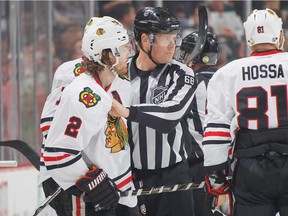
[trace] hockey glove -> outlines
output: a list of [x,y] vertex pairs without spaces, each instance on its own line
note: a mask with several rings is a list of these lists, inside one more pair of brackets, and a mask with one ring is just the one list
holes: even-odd
[[[90,170],[85,173],[86,174],[76,181],[76,185],[81,191],[85,192],[88,197],[87,201],[88,199],[95,207],[95,211],[99,211],[105,209],[115,209],[119,200],[119,196],[117,192],[116,186],[115,184],[102,169],[99,169],[95,167],[92,167],[94,168]],[[84,199],[85,200],[85,196]]]
[[208,176],[205,176],[206,188],[206,203],[208,207],[214,214],[214,215],[221,216],[225,215],[230,216],[232,215],[232,210],[233,202],[231,194],[231,181],[226,180],[226,175],[222,174],[223,172],[219,171],[221,172],[216,172]]

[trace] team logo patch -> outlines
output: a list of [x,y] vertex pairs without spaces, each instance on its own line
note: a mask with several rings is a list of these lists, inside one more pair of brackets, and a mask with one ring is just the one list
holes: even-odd
[[98,95],[94,93],[93,92],[89,87],[85,87],[83,91],[81,92],[80,93],[79,97],[79,101],[83,103],[87,109],[88,108],[95,106],[98,102],[99,101],[101,100],[101,97]]
[[105,131],[106,138],[105,143],[105,147],[111,149],[111,153],[116,153],[120,151],[125,149],[125,146],[128,141],[128,131],[125,123],[122,118],[118,117],[114,117],[110,115],[108,115],[107,120],[107,127]]
[[99,36],[100,36],[106,33],[106,32],[103,28],[99,28],[96,30],[96,34]]
[[159,103],[163,102],[165,96],[167,92],[168,87],[167,86],[163,87],[165,86],[159,86],[155,87],[153,90],[152,88],[151,103],[155,104],[159,104]]
[[76,77],[85,72],[84,66],[83,68],[81,63],[77,63],[75,66],[75,70],[74,68],[73,72]]

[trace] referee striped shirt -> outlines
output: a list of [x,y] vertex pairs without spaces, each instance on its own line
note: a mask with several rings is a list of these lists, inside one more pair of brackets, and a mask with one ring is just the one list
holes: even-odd
[[188,141],[191,146],[191,153],[188,153],[188,160],[204,160],[204,155],[202,149],[202,144],[204,132],[204,124],[206,108],[207,88],[208,83],[210,79],[213,75],[216,72],[217,68],[213,68],[209,67],[210,68],[204,68],[200,71],[196,73],[196,76],[198,83],[192,103],[192,107],[189,116],[190,120],[188,120],[190,135],[186,136]]
[[143,170],[151,170],[168,167],[187,158],[187,146],[185,136],[189,131],[187,120],[194,94],[197,84],[193,70],[183,64],[173,60],[172,63],[159,65],[152,71],[142,71],[137,68],[135,64],[136,56],[134,56],[129,65],[128,71],[132,87],[132,105],[130,108],[130,114],[128,118],[129,136],[129,143],[131,147],[132,155],[132,162],[135,168]]

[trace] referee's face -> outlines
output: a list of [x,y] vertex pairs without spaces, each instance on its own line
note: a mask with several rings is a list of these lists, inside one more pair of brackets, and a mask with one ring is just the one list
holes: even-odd
[[176,45],[177,35],[178,34],[158,34],[156,35],[155,36],[155,40],[153,44],[152,53],[151,53],[154,60],[159,63],[162,64],[169,63],[172,61],[174,54]]

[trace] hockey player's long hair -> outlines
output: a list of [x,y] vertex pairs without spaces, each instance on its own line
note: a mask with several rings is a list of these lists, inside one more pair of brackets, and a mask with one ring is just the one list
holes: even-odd
[[104,65],[100,65],[98,62],[90,61],[86,58],[82,58],[84,59],[82,62],[82,66],[85,68],[86,72],[87,73],[93,76],[93,77],[96,76],[98,77],[98,72],[104,70],[105,66],[105,64],[107,68],[111,68],[113,64],[113,63],[110,57],[109,58],[109,53],[111,53],[111,51],[110,49],[106,49],[102,51],[102,56],[101,61],[103,64]]

